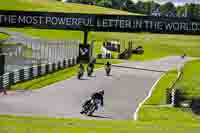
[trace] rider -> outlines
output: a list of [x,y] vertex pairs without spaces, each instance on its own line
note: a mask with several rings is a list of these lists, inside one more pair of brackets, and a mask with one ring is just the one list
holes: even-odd
[[105,66],[107,67],[111,67],[111,65],[108,60]]
[[184,53],[181,57],[184,59],[186,57],[186,53]]
[[107,63],[105,65],[105,69],[107,72],[111,70],[111,65],[108,60]]
[[87,67],[89,67],[86,69],[91,68],[91,69],[93,73],[94,65],[92,62],[90,62]]
[[[96,92],[92,94],[91,99],[95,100],[99,100],[102,102],[100,103],[103,108],[104,104],[104,96],[103,98],[104,94],[104,90],[100,90],[99,92]],[[96,111],[98,108],[98,104],[96,107]]]
[[[104,94],[104,90],[100,90],[99,92],[96,92],[92,94],[91,99],[86,101],[83,105],[84,106],[85,106],[89,105],[91,100],[100,100],[101,103],[100,103],[103,108],[104,104],[104,96],[103,98]],[[99,109],[98,108],[98,105],[97,104],[95,110]],[[84,111],[80,112],[82,114],[85,112],[82,112]]]

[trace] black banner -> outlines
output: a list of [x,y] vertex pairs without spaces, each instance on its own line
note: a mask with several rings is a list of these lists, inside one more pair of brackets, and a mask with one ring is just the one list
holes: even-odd
[[143,16],[121,15],[115,15],[93,14],[89,14],[67,13],[43,12],[18,11],[0,11],[0,26],[5,27],[29,27],[45,29],[55,29],[82,30],[97,31],[120,32],[153,32],[164,33],[187,34],[200,34],[200,20],[194,19],[192,20],[188,18],[175,18],[163,17]]

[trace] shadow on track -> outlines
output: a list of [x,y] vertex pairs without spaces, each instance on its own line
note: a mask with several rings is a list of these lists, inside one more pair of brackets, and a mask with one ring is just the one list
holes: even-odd
[[97,76],[88,76],[91,78],[95,78]]
[[81,80],[90,80],[87,78],[81,78],[83,79],[78,79]]
[[88,117],[98,118],[111,119],[113,118],[104,116],[97,115],[92,115]]

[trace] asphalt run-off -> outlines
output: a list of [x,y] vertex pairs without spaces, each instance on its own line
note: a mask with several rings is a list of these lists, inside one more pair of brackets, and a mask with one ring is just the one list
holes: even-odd
[[[113,67],[112,70],[111,76],[107,77],[105,73],[104,69],[98,69],[93,76],[89,78],[85,75],[83,80],[79,80],[75,77],[64,81],[59,82],[44,88],[30,92],[16,92],[12,94],[5,96],[0,96],[0,114],[14,115],[25,116],[35,116],[65,118],[97,119],[133,119],[134,114],[137,109],[139,104],[147,97],[152,87],[164,72],[158,72],[161,71],[167,71],[182,64],[190,58],[182,59],[176,55],[172,57],[168,57],[158,60],[143,62],[127,62],[123,64],[118,65],[118,67]],[[94,113],[94,117],[87,117],[80,114],[82,104],[85,100],[89,98],[92,93],[100,89],[105,89],[105,106]],[[152,70],[158,70],[156,71],[150,71]],[[134,69],[139,68],[141,69]]]

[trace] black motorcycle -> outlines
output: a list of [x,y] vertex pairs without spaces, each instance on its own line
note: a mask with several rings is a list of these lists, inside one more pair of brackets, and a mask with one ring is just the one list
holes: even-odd
[[98,99],[91,99],[89,100],[88,100],[83,104],[81,114],[86,114],[88,116],[92,116],[92,115],[95,111],[97,109],[98,105],[100,102]]
[[87,72],[88,76],[91,76],[93,72],[93,68],[91,67],[87,67]]
[[83,70],[79,70],[77,76],[78,79],[81,79],[81,76],[82,78],[84,73]]
[[106,66],[105,69],[107,77],[108,76],[109,76],[111,71],[111,67]]

